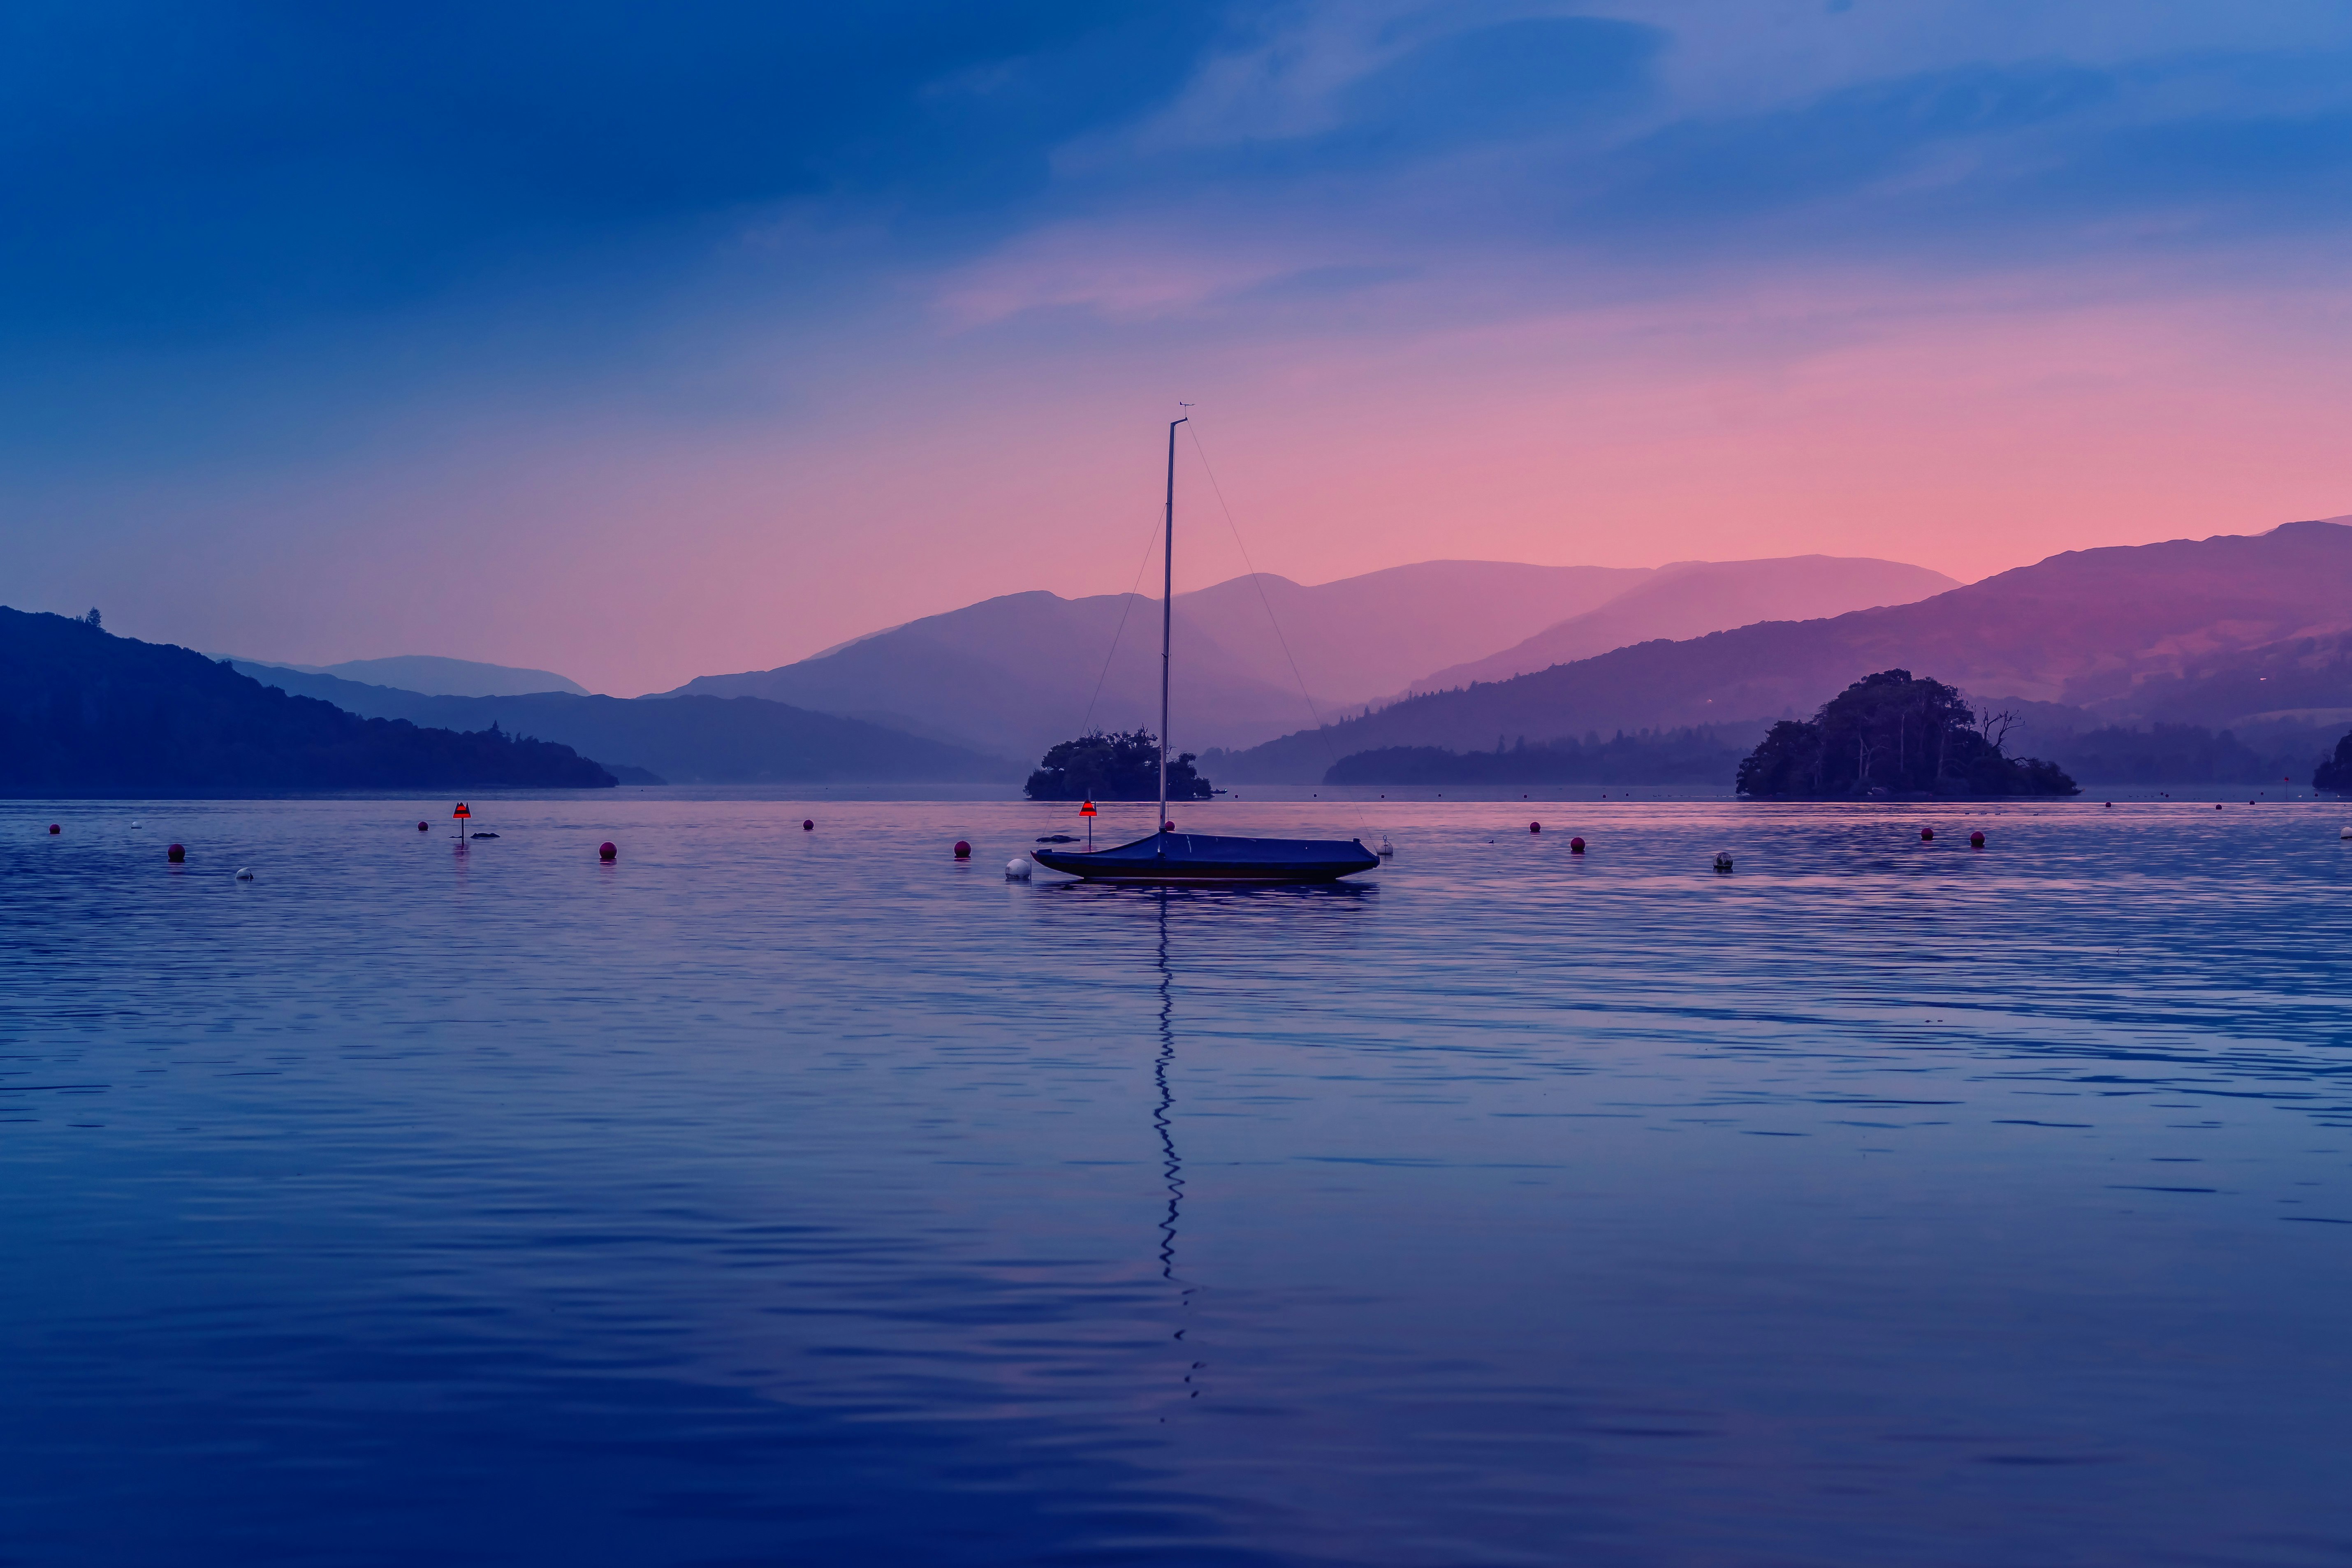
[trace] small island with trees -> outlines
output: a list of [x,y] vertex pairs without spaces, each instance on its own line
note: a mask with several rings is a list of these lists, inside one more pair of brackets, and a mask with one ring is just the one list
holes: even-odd
[[[1084,800],[1147,801],[1159,799],[1160,743],[1151,733],[1139,730],[1121,733],[1093,733],[1053,746],[1025,783],[1024,792],[1031,800]],[[1172,758],[1168,766],[1167,792],[1170,801],[1209,799],[1213,793],[1210,782],[1196,775],[1193,752]]]
[[1738,768],[1735,788],[1745,797],[1788,799],[1853,799],[1945,796],[2070,796],[2081,793],[2074,781],[2052,762],[2008,757],[2003,744],[2009,722],[2006,715],[1990,715],[1982,723],[1953,688],[1900,668],[1866,676],[1823,706],[1812,721],[1780,721]]

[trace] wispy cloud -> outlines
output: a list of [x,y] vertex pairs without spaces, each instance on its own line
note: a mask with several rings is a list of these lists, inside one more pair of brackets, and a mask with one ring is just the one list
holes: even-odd
[[[1601,551],[1604,539],[1538,527],[1554,420],[1612,432],[1608,448],[1577,446],[1588,503],[1643,517],[1659,552],[1700,555],[1722,541],[1701,503],[1755,510],[1788,545],[1864,547],[1885,496],[1751,504],[1780,449],[1867,468],[1890,447],[1933,470],[1941,438],[2014,455],[2007,509],[2118,484],[2116,517],[2151,515],[2085,417],[2160,425],[2174,495],[2191,459],[2286,507],[2318,470],[2213,404],[2212,388],[2328,381],[2352,348],[2336,263],[2352,214],[2352,11],[2315,1],[1601,0],[1314,0],[1167,9],[1115,0],[838,6],[411,5],[396,12],[220,10],[107,0],[0,16],[0,191],[12,226],[0,265],[0,458],[38,544],[16,562],[26,588],[81,606],[120,581],[194,641],[250,595],[226,541],[265,541],[285,559],[396,561],[402,506],[464,518],[488,554],[520,562],[657,533],[667,546],[635,569],[645,605],[691,604],[706,584],[774,607],[711,660],[764,663],[996,586],[1091,586],[1089,556],[1022,542],[1066,538],[1097,500],[1007,467],[994,555],[965,554],[975,408],[997,441],[1052,445],[1058,466],[1181,394],[1246,410],[1289,456],[1257,469],[1311,578],[1316,548],[1352,567],[1434,528],[1419,552]],[[317,579],[327,626],[397,626],[416,601],[393,567]],[[508,609],[548,636],[593,637],[596,619],[556,596]],[[2094,374],[2101,353],[2181,385],[2169,403]],[[1329,530],[1323,468],[1380,475]],[[859,530],[887,533],[892,567],[849,589]],[[425,650],[394,642],[279,648],[289,658]],[[2221,446],[2221,428],[2264,452],[2275,482]],[[1350,428],[1394,417],[1402,431],[1365,452]],[[1881,552],[1932,556],[1932,537],[1898,535]],[[473,648],[546,666],[554,652]],[[824,560],[822,589],[784,564]]]

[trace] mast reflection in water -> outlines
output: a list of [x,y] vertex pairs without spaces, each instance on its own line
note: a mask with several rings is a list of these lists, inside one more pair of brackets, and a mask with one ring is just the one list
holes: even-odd
[[[1152,1120],[1160,1143],[1167,1195],[1166,1213],[1159,1227],[1161,1236],[1159,1250],[1162,1278],[1176,1284],[1175,1249],[1183,1189],[1181,1162],[1173,1138],[1171,1114],[1173,1100],[1170,1074],[1174,1059],[1172,972],[1170,961],[1168,889],[1156,891],[1158,928],[1157,955],[1160,1048],[1154,1062],[1154,1078],[1158,1094]],[[1186,1369],[1184,1383],[1190,1386],[1205,1363],[1195,1361]],[[1179,1284],[1179,1306],[1189,1308],[1193,1287]],[[1185,1341],[1186,1326],[1179,1326],[1172,1337],[1179,1342]],[[1192,1386],[1190,1396],[1198,1398],[1199,1389]]]

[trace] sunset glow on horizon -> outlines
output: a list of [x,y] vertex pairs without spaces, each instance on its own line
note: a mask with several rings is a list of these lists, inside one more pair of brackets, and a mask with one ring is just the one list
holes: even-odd
[[13,606],[76,612],[100,604],[110,630],[247,657],[316,663],[415,652],[546,668],[621,695],[792,660],[864,632],[1008,592],[1118,593],[1136,582],[1158,508],[1158,452],[1178,400],[1193,404],[1200,445],[1182,447],[1179,590],[1246,571],[1216,496],[1229,502],[1255,568],[1313,583],[1433,557],[1623,565],[1817,552],[1899,559],[1972,580],[2067,549],[2231,532],[2352,511],[2340,411],[2352,386],[2352,320],[2336,258],[2352,169],[2352,16],[2327,5],[1785,5],[1746,11],[1651,4],[1244,7],[1172,17],[1141,7],[894,5],[821,19],[745,9],[655,35],[623,11],[509,11],[449,48],[454,15],[315,27],[262,50],[238,28],[141,5],[27,24],[11,163],[26,243],[5,260]]

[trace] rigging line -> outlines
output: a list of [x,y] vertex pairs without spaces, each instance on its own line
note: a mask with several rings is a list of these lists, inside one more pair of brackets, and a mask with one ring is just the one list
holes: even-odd
[[[1147,569],[1158,542],[1159,526],[1156,522],[1129,590],[1123,598],[1121,615],[1112,638],[1080,727],[1081,735],[1086,734],[1123,632],[1124,626],[1133,606],[1141,578]],[[1164,748],[1166,737],[1160,737],[1160,743]]]
[[[1225,517],[1270,625],[1292,672],[1303,702],[1314,722],[1318,739],[1327,756],[1327,767],[1335,766],[1338,760],[1324,721],[1315,705],[1257,573],[1197,434],[1197,426],[1188,423],[1187,429],[1219,505]],[[1350,804],[1360,806],[1360,802],[1349,795]],[[1360,828],[1364,822],[1360,810],[1357,818]]]

